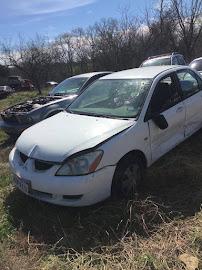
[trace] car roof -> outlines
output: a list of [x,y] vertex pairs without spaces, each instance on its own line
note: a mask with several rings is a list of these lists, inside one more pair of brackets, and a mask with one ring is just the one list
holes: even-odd
[[172,55],[166,55],[162,56],[150,57],[143,61],[141,65],[139,66],[141,66],[146,63],[149,62],[155,62],[156,60],[163,59],[167,59],[172,57]]
[[109,71],[104,71],[102,72],[93,72],[81,74],[71,77],[69,78],[80,78],[78,77],[85,78],[85,77],[88,78],[92,77],[96,75],[97,75],[101,74],[99,75],[104,74],[110,74],[113,72]]
[[162,59],[170,58],[173,56],[171,55],[163,55],[161,56],[155,56],[147,58],[145,61],[151,60]]
[[190,64],[195,61],[200,60],[202,60],[202,57],[198,57],[200,58],[193,59]]
[[136,68],[122,71],[113,73],[104,77],[100,78],[100,80],[111,79],[125,79],[146,78],[151,79],[155,77],[159,74],[166,71],[171,70],[176,71],[174,70],[186,68],[184,67],[186,66],[174,66],[168,65],[170,66],[152,66]]
[[156,55],[151,56],[147,58],[147,60],[150,59],[163,58],[170,57],[178,55],[182,56],[183,55],[177,52],[170,52],[168,53],[167,53]]

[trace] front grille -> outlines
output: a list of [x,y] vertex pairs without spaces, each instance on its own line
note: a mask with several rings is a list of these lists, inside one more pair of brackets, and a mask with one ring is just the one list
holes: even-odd
[[35,169],[41,171],[47,170],[51,168],[53,165],[53,163],[43,161],[37,160],[35,160]]
[[21,152],[19,154],[22,161],[24,163],[27,161],[28,157],[29,156],[27,156]]
[[63,199],[68,200],[77,200],[81,199],[83,195],[63,195]]
[[[50,162],[43,161],[35,159],[34,160],[34,165],[36,170],[40,171],[44,171],[50,169],[54,164]],[[19,152],[19,155],[22,162],[25,163],[29,157],[21,152]]]

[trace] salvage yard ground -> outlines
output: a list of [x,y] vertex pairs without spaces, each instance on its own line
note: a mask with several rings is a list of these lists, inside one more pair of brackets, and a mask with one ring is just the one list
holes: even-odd
[[[116,270],[120,269],[145,270],[163,270],[202,269],[202,213],[201,209],[202,197],[202,129],[199,132],[168,154],[149,169],[147,176],[147,183],[139,196],[132,201],[107,201],[94,206],[78,209],[49,205],[27,197],[12,186],[8,163],[8,154],[15,142],[0,131],[0,270],[27,270],[42,269],[46,270],[79,269],[85,270],[94,269]],[[0,101],[0,110],[23,100],[36,96],[36,93],[20,92]]]

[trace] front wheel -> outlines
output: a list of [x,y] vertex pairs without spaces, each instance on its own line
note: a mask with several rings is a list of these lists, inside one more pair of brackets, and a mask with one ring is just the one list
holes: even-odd
[[142,161],[138,156],[130,155],[129,155],[119,162],[115,171],[112,183],[112,197],[130,198],[134,196],[134,195],[138,193],[140,186],[143,182],[144,174],[145,169]]

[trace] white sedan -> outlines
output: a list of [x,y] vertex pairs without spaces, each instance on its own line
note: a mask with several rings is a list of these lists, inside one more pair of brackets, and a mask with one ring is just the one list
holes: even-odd
[[88,87],[70,106],[67,110],[37,124],[23,132],[9,156],[10,164],[14,177],[14,182],[19,189],[30,196],[50,203],[69,206],[81,206],[94,204],[107,198],[111,195],[127,197],[134,193],[143,179],[145,169],[170,150],[202,127],[202,79],[198,73],[188,67],[170,66],[157,66],[133,69],[114,73],[100,79]]

